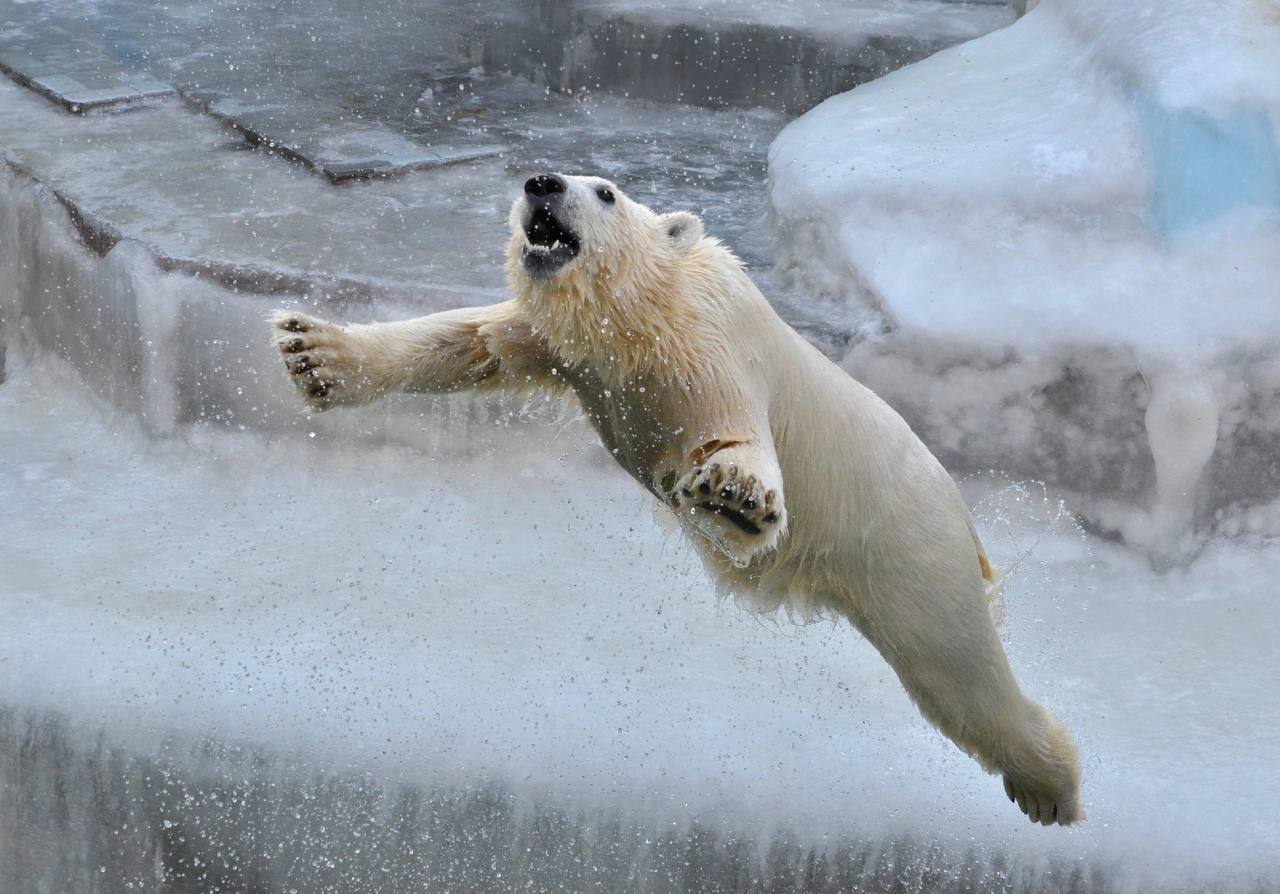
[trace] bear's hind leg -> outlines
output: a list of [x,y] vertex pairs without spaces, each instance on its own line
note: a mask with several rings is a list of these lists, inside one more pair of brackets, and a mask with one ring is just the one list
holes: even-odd
[[889,663],[912,698],[927,719],[990,772],[1003,774],[1006,792],[1034,823],[1069,825],[1084,818],[1079,799],[1079,770],[1075,749],[1067,732],[1044,708],[1024,696],[1014,678],[989,612],[979,575],[964,576],[963,584],[924,588],[919,573],[903,575],[894,586],[877,588],[853,615],[856,624]]

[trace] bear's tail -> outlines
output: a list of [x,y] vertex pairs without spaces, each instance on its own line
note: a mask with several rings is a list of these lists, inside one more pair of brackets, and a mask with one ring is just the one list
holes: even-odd
[[989,612],[995,625],[998,629],[1003,627],[1006,609],[1005,590],[1006,574],[1004,569],[984,563],[984,592],[987,602]]
[[984,583],[984,591],[991,616],[997,628],[1002,627],[1005,615],[1004,586],[1005,575],[1002,570],[992,565],[979,538],[971,518],[967,517],[969,528],[976,548],[980,572]]

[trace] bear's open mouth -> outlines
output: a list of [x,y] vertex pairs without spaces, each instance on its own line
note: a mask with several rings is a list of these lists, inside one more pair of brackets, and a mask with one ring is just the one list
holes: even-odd
[[580,249],[580,241],[576,233],[564,226],[555,215],[548,202],[534,205],[523,229],[527,240],[522,253],[522,259],[526,272],[536,278],[545,278],[552,275],[576,256]]

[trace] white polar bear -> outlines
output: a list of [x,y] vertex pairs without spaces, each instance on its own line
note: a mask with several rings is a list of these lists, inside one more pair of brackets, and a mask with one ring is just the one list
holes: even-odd
[[625,470],[681,517],[720,588],[767,608],[784,604],[803,612],[831,610],[846,616],[883,655],[926,718],[989,771],[1003,774],[1007,794],[1034,821],[1067,825],[1082,819],[1077,758],[1068,733],[1047,711],[1020,693],[990,616],[984,585],[992,573],[955,483],[897,413],[817,351],[777,316],[734,257],[689,213],[656,214],[601,178],[544,174],[530,179],[512,208],[507,270],[513,300],[490,306],[444,312],[406,322],[340,326],[284,311],[275,317],[275,341],[302,396],[313,409],[369,402],[391,391],[444,392],[475,386],[537,387],[573,391],[604,443]]

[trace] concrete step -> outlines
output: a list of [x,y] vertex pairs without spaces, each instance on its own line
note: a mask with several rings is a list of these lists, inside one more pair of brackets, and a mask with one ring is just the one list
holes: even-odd
[[499,156],[510,148],[504,144],[448,140],[448,134],[413,139],[394,129],[335,108],[318,114],[316,109],[304,104],[285,102],[252,102],[210,91],[195,91],[183,94],[193,106],[242,134],[250,143],[308,167],[336,184],[350,180],[392,176]]
[[144,103],[173,97],[177,92],[172,86],[143,74],[108,69],[74,74],[61,73],[40,60],[23,53],[0,54],[0,72],[73,113],[86,114],[98,111],[131,108]]
[[810,3],[761,4],[744,2],[709,3],[704,0],[664,3],[635,0],[538,0],[524,27],[487,32],[474,40],[471,57],[489,67],[511,71],[566,92],[607,91],[646,99],[720,107],[759,107],[799,113],[830,97],[959,42],[973,38],[1013,22],[1013,10],[1005,3],[952,3],[939,0],[872,0],[827,6]]

